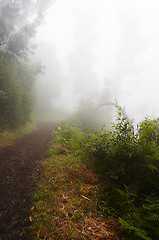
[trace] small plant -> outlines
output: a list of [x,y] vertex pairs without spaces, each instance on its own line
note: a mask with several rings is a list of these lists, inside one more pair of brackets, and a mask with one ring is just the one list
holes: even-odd
[[56,131],[54,133],[55,138],[54,139],[55,142],[64,142],[68,147],[71,152],[76,156],[85,154],[86,151],[88,151],[88,148],[90,140],[90,133],[88,134],[89,129],[83,130],[82,130],[78,127],[74,125],[72,125],[68,122],[64,123],[63,123],[57,127]]
[[94,155],[92,165],[97,173],[101,175],[102,179],[111,179],[111,185],[104,188],[100,196],[102,204],[101,205],[106,206],[106,211],[120,218],[119,221],[123,227],[125,236],[131,239],[143,239],[148,240],[152,239],[154,240],[159,238],[159,232],[157,227],[159,223],[158,213],[159,189],[159,149],[158,145],[159,131],[159,127],[158,120],[153,120],[146,118],[137,128],[136,132],[126,119],[122,117],[121,113],[119,112],[117,120],[117,124],[113,126],[113,130],[109,131],[102,129],[97,132],[94,146],[96,150],[93,155]]

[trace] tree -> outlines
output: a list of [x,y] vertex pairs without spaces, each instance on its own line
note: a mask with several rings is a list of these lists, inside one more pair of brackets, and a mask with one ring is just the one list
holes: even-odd
[[34,84],[36,76],[42,71],[42,65],[31,66],[27,60],[26,62],[26,58],[32,50],[31,39],[34,35],[37,27],[41,22],[43,13],[51,0],[47,2],[43,0],[0,0],[0,112],[1,110],[0,119],[0,130],[11,128],[15,128],[20,126],[24,124],[30,120],[30,116],[33,109],[34,97]]
[[7,64],[3,62],[3,58],[1,56],[0,61],[0,108],[1,112],[0,117],[0,128],[1,130],[9,128],[11,129],[16,128],[23,125],[30,120],[31,114],[33,110],[34,102],[34,83],[37,76],[41,71],[42,67],[38,65],[32,66],[30,64],[20,61],[22,62],[7,63]]
[[40,24],[44,10],[50,1],[47,1],[47,5],[44,0],[35,0],[37,1],[29,0],[11,0],[13,1],[8,0],[4,1],[0,0],[0,50],[8,53],[14,56],[19,57],[26,57],[30,52],[32,48],[31,43],[30,45],[30,40],[34,35],[36,31],[37,26]]

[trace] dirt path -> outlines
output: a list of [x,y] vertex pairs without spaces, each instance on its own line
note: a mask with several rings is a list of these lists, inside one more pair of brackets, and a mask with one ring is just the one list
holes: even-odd
[[49,147],[51,143],[53,126],[41,126],[36,130],[30,133],[18,138],[13,144],[4,148],[0,150],[0,240],[13,240],[26,239],[26,230],[30,223],[29,218],[29,214],[28,209],[30,206],[30,200],[31,194],[37,178],[39,170],[39,164],[44,157],[46,152]]

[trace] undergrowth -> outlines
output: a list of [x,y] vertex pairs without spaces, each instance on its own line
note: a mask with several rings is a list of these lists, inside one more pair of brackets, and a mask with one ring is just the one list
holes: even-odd
[[100,202],[100,210],[106,215],[117,217],[123,228],[123,232],[122,239],[132,239],[159,240],[159,153],[159,119],[153,120],[147,118],[137,126],[135,132],[132,125],[119,112],[117,118],[117,123],[113,125],[113,127],[111,131],[106,130],[105,125],[97,131],[89,130],[84,131],[67,123],[63,123],[57,130],[55,136],[66,143],[75,156],[80,156],[81,159],[100,176],[100,180],[103,186],[97,194]]
[[5,130],[0,132],[0,147],[1,147],[7,144],[11,141],[17,137],[27,133],[33,130],[34,128],[35,130],[35,128],[34,124],[30,123],[27,123],[26,125],[22,127],[17,129],[18,130]]
[[159,191],[159,149],[158,145],[159,131],[159,124],[158,120],[152,120],[147,118],[138,126],[135,132],[131,124],[124,119],[119,112],[116,124],[113,131],[109,132],[105,130],[101,129],[99,133],[95,136],[95,146],[96,150],[94,154],[94,159],[92,167],[100,174],[103,179],[107,178],[112,179],[112,183],[110,187],[105,187],[100,195],[101,199],[105,206],[107,206],[106,212],[108,212],[112,215],[118,216],[120,222],[124,229],[123,232],[123,239],[136,239],[155,240],[159,239]]
[[[51,211],[51,221],[54,227],[52,228],[56,237],[58,236],[56,229],[55,219],[58,219],[61,227],[67,226],[64,239],[89,239],[99,239],[92,237],[94,232],[89,233],[84,229],[87,233],[83,235],[79,222],[82,217],[81,225],[85,222],[84,217],[89,218],[87,214],[91,212],[94,220],[100,216],[108,218],[108,216],[118,220],[122,227],[122,240],[132,239],[141,240],[159,240],[159,146],[159,119],[153,120],[147,118],[137,126],[135,131],[133,126],[118,112],[117,123],[112,126],[112,130],[107,131],[105,125],[98,130],[85,129],[81,129],[67,122],[61,123],[54,133],[54,140],[59,144],[55,144],[48,154],[49,158],[44,164],[44,177],[46,185],[41,187],[40,196],[37,194],[39,201],[37,209],[43,208],[45,204],[54,204],[56,209],[48,208],[47,212],[36,215],[33,216],[41,222],[41,219],[50,219],[50,214],[48,211]],[[94,199],[93,206],[88,199],[88,204],[85,210],[81,210],[79,196],[86,196],[85,200],[90,198],[89,192],[84,192],[85,186],[81,176],[87,175],[87,168],[93,170],[94,174],[98,176],[99,180],[96,190],[91,192],[91,199]],[[64,219],[62,223],[59,219],[59,213],[56,208],[66,211],[61,215]],[[66,200],[71,208],[65,207],[62,202],[62,198]],[[68,173],[68,168],[70,172],[76,170],[73,180]],[[44,224],[42,223],[38,232],[42,233]],[[81,159],[86,169],[81,173],[82,166]],[[64,221],[68,218],[70,212],[69,223]],[[77,219],[75,225],[72,223]],[[35,239],[40,239],[37,235]],[[99,229],[102,229],[101,223]],[[65,197],[67,193],[67,201]],[[60,202],[60,207],[57,202]],[[111,239],[110,234],[108,239]],[[91,182],[91,189],[93,185]]]
[[[98,176],[87,168],[80,160],[80,159],[76,154],[72,154],[70,149],[66,143],[61,138],[61,134],[56,134],[56,141],[47,154],[47,157],[42,165],[43,169],[43,173],[33,196],[30,220],[32,223],[30,229],[29,239],[95,239],[114,239],[119,240],[118,236],[120,232],[120,226],[111,218],[105,218],[98,208],[98,204],[96,196],[98,189]],[[67,134],[65,131],[64,135],[66,141]],[[61,130],[60,126],[59,130]]]

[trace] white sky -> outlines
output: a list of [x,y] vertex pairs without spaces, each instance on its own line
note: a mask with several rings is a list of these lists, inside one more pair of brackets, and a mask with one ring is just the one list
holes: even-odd
[[[61,107],[65,104],[68,108],[76,105],[80,95],[85,96],[89,94],[89,90],[96,91],[105,85],[109,87],[113,99],[117,99],[120,105],[125,106],[128,114],[132,118],[138,121],[143,119],[147,115],[159,117],[159,20],[159,0],[76,0],[56,0],[56,3],[47,11],[44,24],[39,28],[37,36],[37,42],[40,42],[38,50],[40,53],[43,43],[53,46],[57,58],[61,65],[61,70],[65,79],[60,82],[61,90],[61,96],[56,101],[57,106]],[[48,58],[43,61],[46,66],[46,77],[47,75],[47,61],[51,62],[52,55],[48,51]],[[103,82],[106,77],[107,83]],[[41,61],[43,62],[42,56]]]

